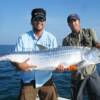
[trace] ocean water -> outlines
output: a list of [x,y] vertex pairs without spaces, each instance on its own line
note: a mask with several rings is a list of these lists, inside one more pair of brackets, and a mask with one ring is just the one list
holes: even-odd
[[[0,100],[17,100],[19,93],[21,85],[20,82],[20,72],[16,70],[17,69],[13,66],[12,66],[10,62],[0,62]],[[53,75],[53,79],[57,88],[57,90],[58,94],[62,97],[69,98],[71,97],[71,76],[70,78],[71,73],[67,71],[62,73],[56,72],[54,72]],[[0,55],[4,53],[10,52],[13,51],[14,46],[12,45],[0,45]],[[100,71],[100,69],[98,66],[98,71]]]

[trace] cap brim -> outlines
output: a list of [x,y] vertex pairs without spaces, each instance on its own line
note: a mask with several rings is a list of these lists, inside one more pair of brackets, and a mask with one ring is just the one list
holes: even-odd
[[79,18],[73,17],[71,18],[69,19],[71,20],[79,20]]
[[45,16],[41,15],[38,15],[33,18],[41,18],[45,19]]

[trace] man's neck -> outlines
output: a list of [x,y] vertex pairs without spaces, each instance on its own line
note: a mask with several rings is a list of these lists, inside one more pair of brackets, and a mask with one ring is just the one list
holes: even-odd
[[80,30],[76,30],[75,32],[75,30],[71,32],[74,33],[79,34],[81,32],[81,28]]
[[39,38],[42,36],[43,32],[43,30],[37,31],[38,30],[34,30],[35,35]]

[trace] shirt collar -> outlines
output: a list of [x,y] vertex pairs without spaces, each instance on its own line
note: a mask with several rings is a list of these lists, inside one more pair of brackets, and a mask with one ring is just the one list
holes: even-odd
[[71,34],[73,37],[77,37],[82,34],[82,28],[79,33],[72,32]]
[[45,36],[45,30],[43,30],[43,32],[40,38],[37,37],[33,30],[31,31],[31,35],[35,40],[39,40]]

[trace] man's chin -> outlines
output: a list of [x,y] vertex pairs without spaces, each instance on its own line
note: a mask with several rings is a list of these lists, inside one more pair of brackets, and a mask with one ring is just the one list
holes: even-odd
[[37,31],[43,31],[43,29],[37,29]]
[[43,31],[43,29],[37,28],[35,28],[35,31]]

